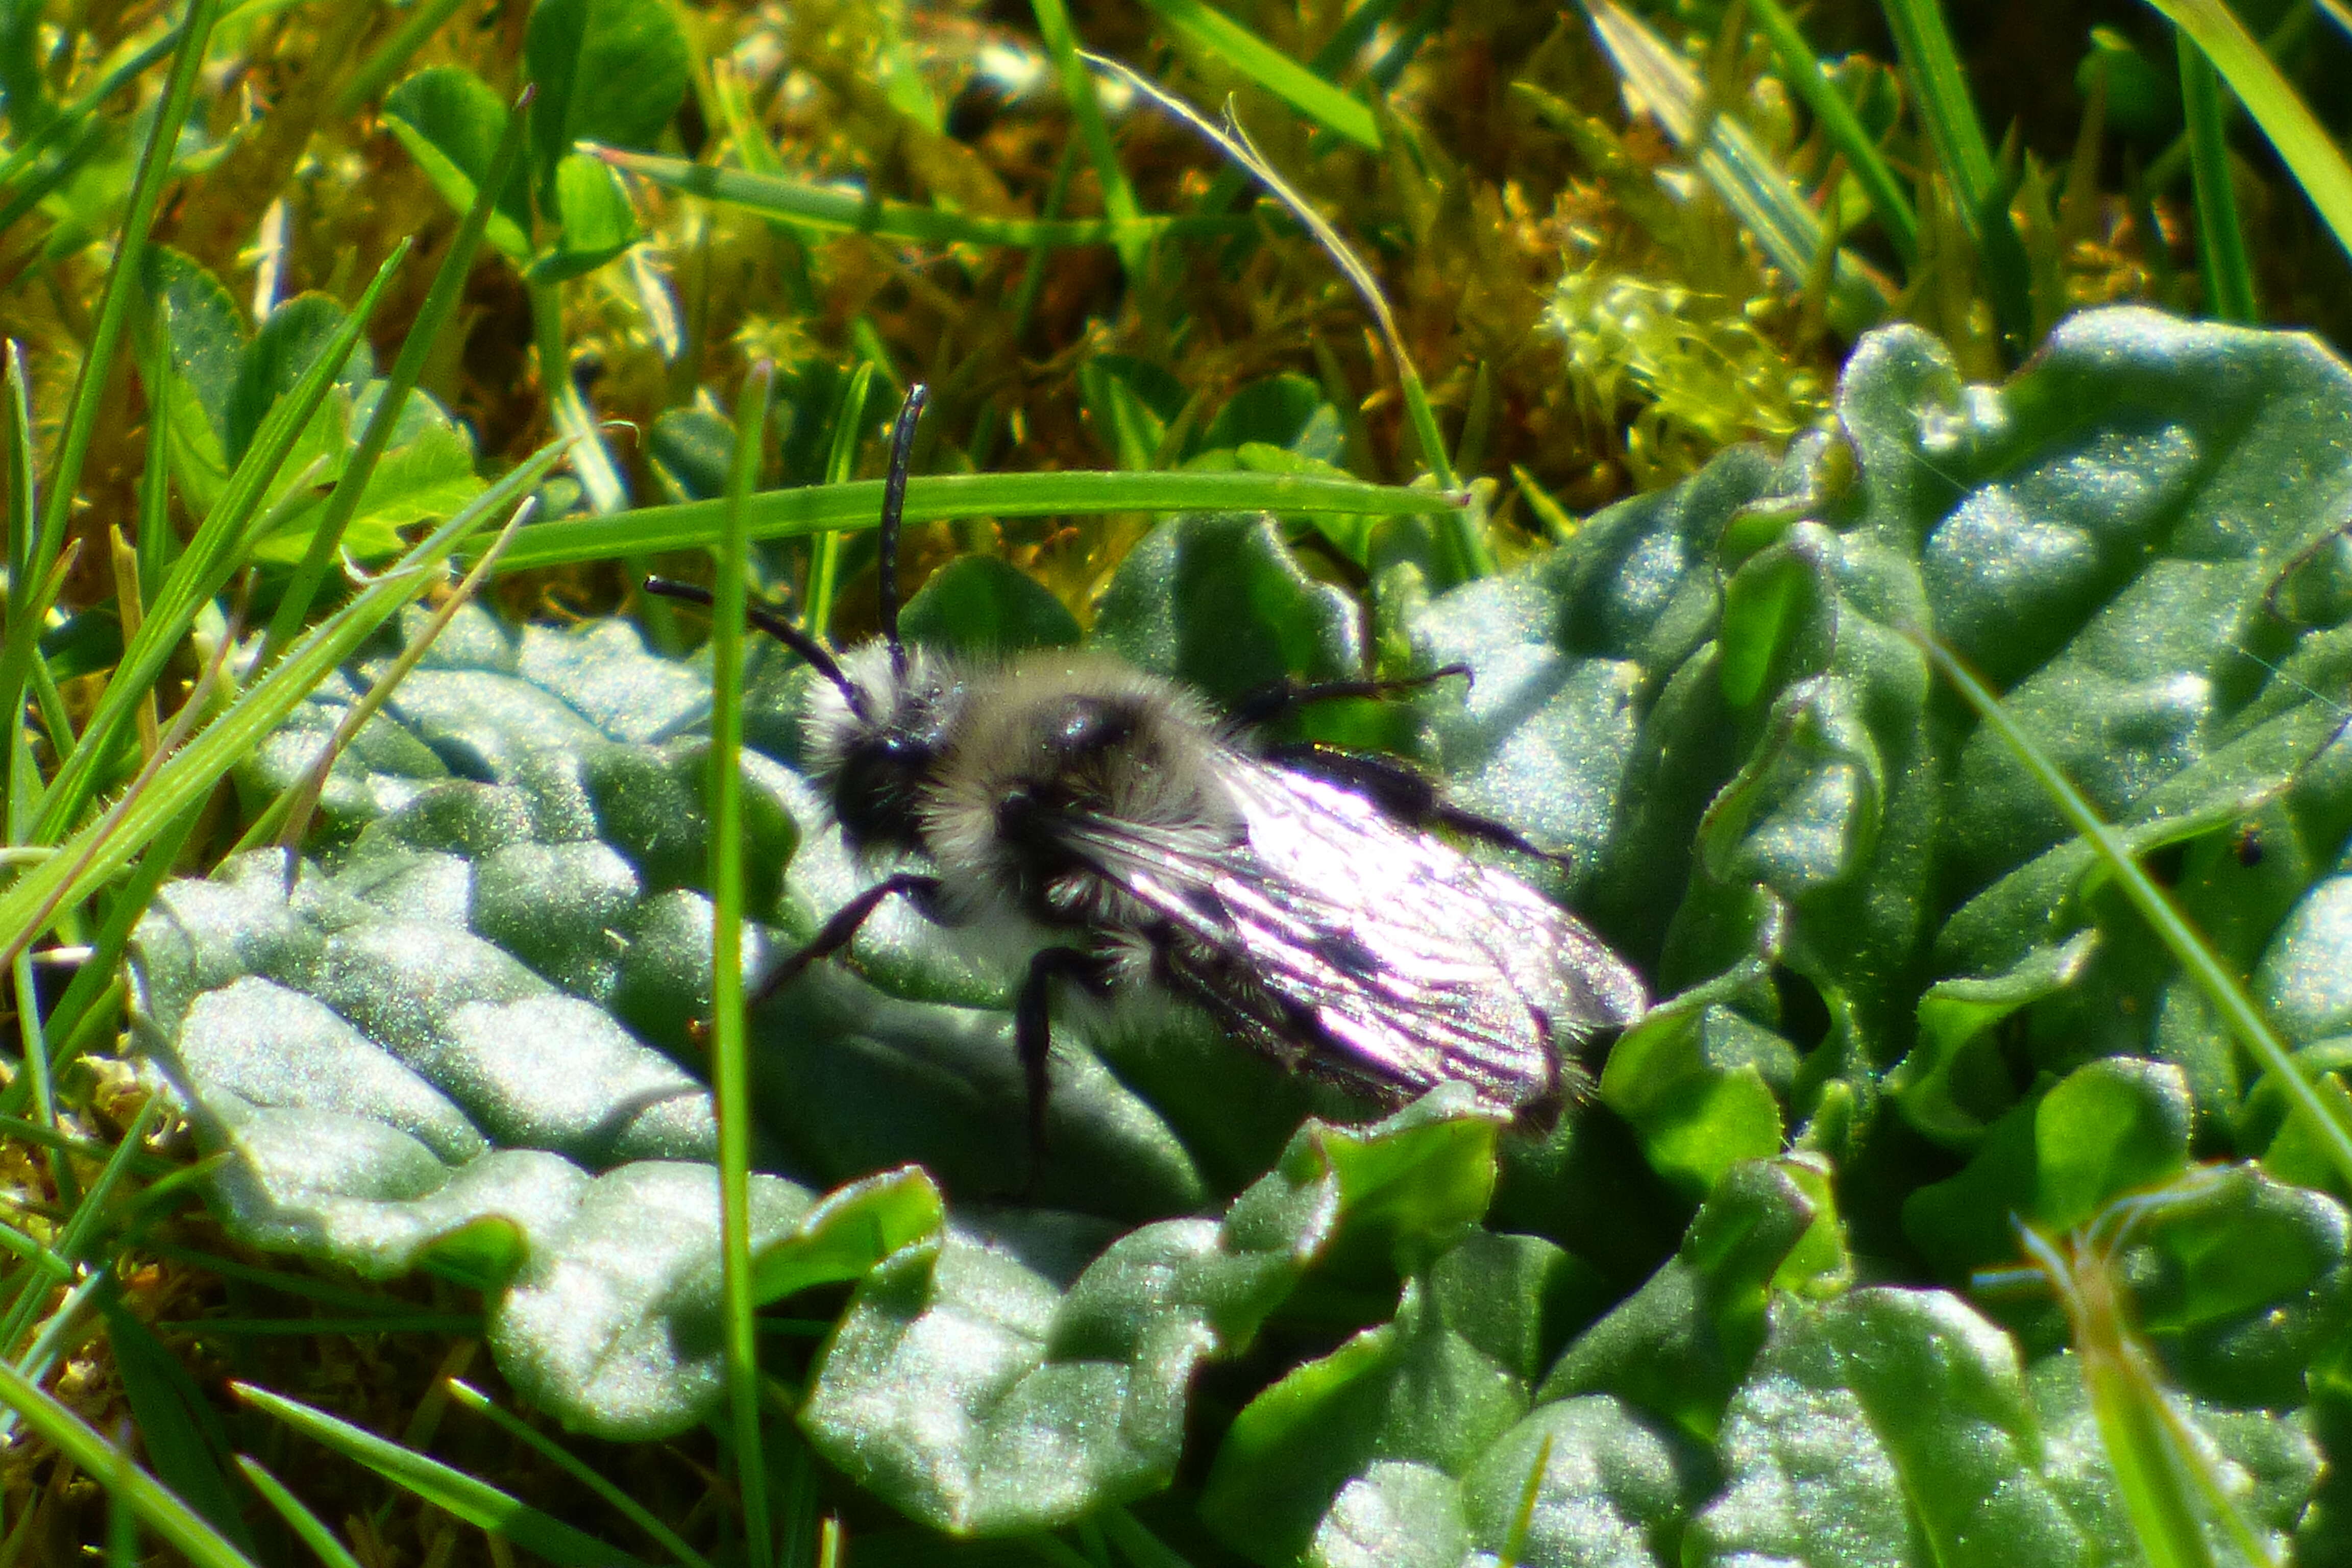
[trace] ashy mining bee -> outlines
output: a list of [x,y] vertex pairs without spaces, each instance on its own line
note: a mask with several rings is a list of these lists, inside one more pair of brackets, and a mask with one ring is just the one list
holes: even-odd
[[[1537,1123],[1590,1087],[1579,1053],[1643,1011],[1645,990],[1634,972],[1582,923],[1509,872],[1471,858],[1435,829],[1534,852],[1513,830],[1447,806],[1424,777],[1382,757],[1262,743],[1255,725],[1288,707],[1333,698],[1374,696],[1467,672],[1457,667],[1417,681],[1286,687],[1221,720],[1192,690],[1100,653],[1045,649],[983,663],[901,641],[894,565],[911,438],[926,394],[916,386],[898,416],[878,530],[881,637],[836,657],[799,628],[756,608],[751,617],[821,675],[803,724],[813,773],[849,845],[868,859],[904,865],[855,897],[760,983],[761,997],[845,946],[884,900],[903,897],[940,926],[986,931],[988,947],[1028,955],[1013,1013],[1034,1141],[1042,1137],[1053,999],[1059,986],[1106,998],[1153,990],[1201,1009],[1229,1032],[1277,1061],[1392,1104],[1456,1080],[1493,1109]],[[649,591],[709,605],[707,591],[655,579]]]

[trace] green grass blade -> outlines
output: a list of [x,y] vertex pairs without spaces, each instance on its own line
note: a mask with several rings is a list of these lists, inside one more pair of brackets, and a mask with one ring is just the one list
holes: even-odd
[[572,469],[593,512],[612,516],[626,508],[628,495],[601,428],[572,373],[568,343],[563,335],[560,284],[525,280],[542,393],[548,401],[554,428],[568,441]]
[[[1619,74],[1676,143],[1691,153],[1709,185],[1793,287],[1814,276],[1832,241],[1820,215],[1765,147],[1731,116],[1709,111],[1705,85],[1690,64],[1636,16],[1607,0],[1586,0],[1587,13]],[[1850,254],[1832,250],[1825,319],[1841,334],[1852,338],[1884,319],[1892,307],[1884,290]]]
[[232,1383],[232,1392],[298,1432],[459,1519],[566,1568],[640,1568],[637,1560],[529,1505],[488,1483],[307,1405],[247,1384]]
[[338,91],[331,108],[332,118],[346,119],[376,96],[395,78],[436,31],[462,7],[465,0],[422,0],[398,28],[366,58]]
[[97,109],[175,48],[180,36],[177,28],[167,28],[109,70],[101,79],[43,125],[0,163],[0,186],[12,186],[36,160],[68,139],[80,134],[90,125]]
[[488,1395],[454,1377],[444,1384],[454,1403],[492,1422],[510,1438],[532,1449],[584,1486],[649,1536],[677,1563],[688,1568],[712,1568],[711,1563],[667,1524],[598,1470],[528,1424],[493,1403]]
[[340,545],[431,352],[456,310],[495,207],[494,194],[505,189],[522,154],[531,91],[527,87],[510,110],[488,170],[410,327],[360,442],[350,457],[268,627],[256,667],[265,668],[275,651],[292,641]]
[[2108,865],[2119,887],[2237,1037],[2276,1080],[2346,1181],[2352,1184],[2352,1126],[2316,1089],[2247,993],[2169,898],[2136,861],[2126,843],[2007,712],[2002,704],[1940,643],[1924,635],[1917,639],[1929,658],[2037,781],[2071,826]]
[[[1060,516],[1202,510],[1267,510],[1278,513],[1443,516],[1458,509],[1456,502],[1439,493],[1313,476],[1234,472],[1123,472],[1082,471],[925,476],[909,481],[905,518],[911,524],[963,518]],[[726,502],[709,500],[635,510],[611,517],[559,519],[539,523],[519,538],[501,563],[504,572],[642,553],[709,549],[721,537]],[[747,506],[749,538],[759,541],[871,528],[877,521],[883,480],[761,491]]]
[[1900,180],[1844,97],[1829,79],[1794,20],[1777,0],[1750,0],[1748,10],[1776,53],[1783,79],[1794,89],[1818,120],[1830,144],[1841,153],[1862,187],[1891,246],[1907,270],[1917,260],[1917,216]]
[[2256,40],[2221,0],[2149,0],[2150,4],[2197,45],[2272,143],[2339,244],[2352,255],[2352,164]]
[[329,1527],[257,1460],[240,1454],[235,1459],[246,1479],[296,1535],[328,1568],[362,1568],[359,1562]]
[[1140,246],[1164,236],[1232,236],[1247,232],[1246,221],[1234,217],[1197,216],[1118,216],[1098,219],[1006,218],[944,210],[887,199],[871,199],[857,193],[744,169],[715,167],[681,159],[583,144],[583,148],[614,167],[667,187],[751,211],[773,221],[820,233],[856,233],[925,245],[971,245],[1046,248],[1107,244],[1120,247]]
[[494,486],[335,614],[323,621],[237,700],[160,765],[148,787],[128,795],[106,816],[83,826],[52,857],[0,891],[0,951],[11,952],[37,937],[54,910],[85,899],[163,830],[178,814],[196,804],[385,621],[439,579],[438,563],[496,508],[512,504],[516,496],[538,482],[563,449],[552,445]]
[[[826,470],[827,483],[840,484],[851,481],[876,370],[873,361],[861,359],[846,383],[837,405]],[[838,531],[829,531],[818,536],[812,553],[803,625],[812,637],[825,638],[832,621],[838,587],[839,560],[844,537]]]
[[1378,152],[1381,144],[1375,118],[1367,106],[1202,0],[1144,0],[1147,6],[1169,30],[1201,53],[1211,56],[1325,128],[1369,151]]
[[2106,1457],[2135,1537],[2150,1568],[2214,1568],[2214,1562],[2163,1418],[2166,1393],[2155,1379],[2147,1353],[2127,1328],[2117,1279],[2109,1262],[2071,1244],[2065,1253],[2029,1227],[2020,1227],[2022,1245],[2055,1291],[2067,1317],[2077,1363]]
[[164,880],[169,878],[202,812],[202,801],[184,810],[178,820],[165,826],[142,854],[138,867],[112,894],[104,921],[89,957],[52,1009],[45,1024],[46,1036],[54,1045],[57,1065],[61,1067],[115,984],[113,975],[131,931]]
[[1958,199],[1961,219],[1977,248],[1980,271],[2002,333],[2018,353],[2030,346],[2032,289],[2030,262],[2008,207],[2008,192],[1969,92],[1937,0],[1883,0],[1882,5],[1917,105],[1917,116]]
[[750,1229],[750,1151],[752,1117],[741,967],[744,911],[740,752],[748,534],[746,513],[757,482],[774,379],[774,365],[762,360],[747,377],[737,402],[735,446],[730,465],[721,541],[713,553],[716,568],[711,639],[712,685],[711,738],[708,766],[712,931],[712,1083],[718,1125],[727,1373],[734,1459],[751,1568],[771,1568],[775,1545],[761,1433],[757,1334]]
[[256,1568],[251,1560],[167,1489],[137,1467],[79,1416],[13,1367],[0,1362],[0,1400],[27,1429],[87,1474],[115,1490],[146,1529],[186,1557],[197,1568]]
[[109,1291],[98,1302],[112,1358],[145,1454],[160,1479],[245,1552],[253,1553],[256,1547],[239,1513],[238,1492],[225,1468],[228,1442],[218,1416],[187,1367],[120,1300],[120,1291]]
[[120,227],[113,237],[114,254],[61,431],[41,521],[39,556],[54,556],[66,536],[81,473],[101,412],[100,406],[139,284],[145,245],[170,174],[172,157],[192,105],[220,0],[188,0],[163,100],[152,121]]
[[525,497],[490,547],[480,556],[456,590],[443,598],[422,627],[343,713],[310,766],[250,823],[230,853],[241,853],[276,836],[288,850],[298,850],[306,837],[312,812],[330,778],[333,763],[414,670],[459,611],[472,600],[516,533],[537,510],[537,497]]
[[[1087,156],[1097,171],[1106,216],[1117,222],[1131,224],[1141,217],[1141,206],[1120,163],[1090,76],[1082,66],[1075,31],[1064,0],[1031,0],[1031,10]],[[1140,279],[1150,249],[1150,238],[1131,232],[1113,241],[1122,265],[1131,279]]]
[[[1121,79],[1159,108],[1207,140],[1252,174],[1308,232],[1364,302],[1394,363],[1411,427],[1438,491],[1454,491],[1459,484],[1423,383],[1391,311],[1372,274],[1318,209],[1302,197],[1254,146],[1229,110],[1224,126],[1214,125],[1190,106],[1118,61],[1088,54],[1088,63]],[[1447,518],[1440,537],[1454,556],[1452,565],[1457,580],[1492,574],[1496,563],[1478,520],[1465,507]]]
[[409,247],[405,239],[394,251],[315,362],[291,390],[278,398],[125,649],[70,756],[61,764],[44,795],[32,835],[36,842],[56,842],[80,816],[123,730],[201,611],[245,561],[246,533],[291,450],[323,403]]
[[2205,285],[2207,313],[2221,320],[2251,326],[2259,321],[2253,281],[2231,176],[2224,109],[2215,71],[2188,34],[2177,35],[2179,81],[2189,146],[2200,271]]

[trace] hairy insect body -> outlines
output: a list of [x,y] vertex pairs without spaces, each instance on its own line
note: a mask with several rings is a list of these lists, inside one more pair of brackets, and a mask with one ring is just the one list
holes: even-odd
[[[1043,1141],[1051,1000],[1056,993],[1160,994],[1191,1004],[1271,1058],[1393,1103],[1448,1081],[1467,1083],[1488,1106],[1533,1121],[1584,1088],[1580,1045],[1631,1020],[1645,1005],[1641,981],[1599,938],[1524,883],[1436,836],[1434,826],[1539,855],[1512,830],[1447,805],[1419,775],[1371,756],[1263,750],[1244,725],[1221,721],[1188,689],[1100,655],[1039,652],[997,665],[958,660],[900,640],[894,563],[914,432],[926,394],[912,388],[895,427],[877,535],[880,639],[839,657],[803,630],[756,605],[748,614],[821,675],[805,723],[812,768],[851,847],[921,868],[892,870],[836,910],[807,943],[768,972],[761,995],[847,945],[876,910],[893,897],[1025,959],[1013,1029],[1027,1079],[1033,1144]],[[1283,703],[1393,692],[1398,685],[1359,681],[1280,693]],[[648,591],[709,605],[709,591],[649,578]]]
[[1053,653],[983,667],[877,643],[844,658],[839,689],[818,688],[808,720],[809,751],[853,848],[917,855],[929,872],[909,889],[933,918],[1003,940],[1017,931],[1030,966],[1017,1014],[1042,1052],[1046,986],[1175,995],[1273,1058],[1390,1101],[1456,1079],[1501,1110],[1537,1117],[1584,1087],[1573,1049],[1595,1029],[1621,1026],[1643,1006],[1639,980],[1587,930],[1514,877],[1477,861],[1341,784],[1267,759],[1245,731],[1220,721],[1192,692],[1103,656]]

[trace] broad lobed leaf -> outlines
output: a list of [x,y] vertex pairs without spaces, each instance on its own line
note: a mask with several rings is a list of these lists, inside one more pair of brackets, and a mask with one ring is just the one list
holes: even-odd
[[[1986,675],[2143,855],[2318,1071],[2350,1067],[2352,753],[2336,699],[2352,669],[2352,557],[2337,533],[2352,483],[2352,374],[2310,342],[2114,310],[2075,317],[2011,384],[1969,387],[1931,338],[1900,327],[1864,339],[1840,388],[1836,423],[1776,458],[1736,449],[1684,485],[1606,510],[1521,571],[1448,588],[1406,519],[1360,531],[1245,517],[1179,518],[1144,538],[1108,587],[1086,639],[1229,701],[1271,679],[1471,667],[1396,714],[1318,716],[1331,738],[1401,742],[1484,812],[1563,859],[1515,867],[1569,900],[1650,976],[1662,1003],[1614,1046],[1594,1106],[1543,1137],[1499,1129],[1444,1092],[1381,1122],[1179,1017],[1055,1023],[1049,1157],[1032,1186],[1003,976],[903,908],[754,1014],[761,1293],[855,1282],[807,1372],[801,1421],[824,1458],[917,1521],[958,1535],[1020,1535],[1173,1489],[1225,1546],[1263,1563],[2122,1562],[2125,1513],[2050,1300],[1961,1287],[2019,1255],[2016,1221],[2054,1232],[2135,1216],[2112,1250],[2186,1422],[2257,1530],[2324,1533],[2308,1379],[2338,1377],[2352,1268],[2336,1178],[2017,763],[1936,687],[1913,634],[1936,630]],[[241,1237],[381,1274],[429,1265],[487,1289],[500,1366],[546,1409],[608,1435],[668,1432],[706,1414],[718,1393],[712,1123],[693,1028],[710,990],[699,668],[652,657],[625,625],[514,631],[467,613],[333,768],[309,859],[262,854],[169,891],[138,939],[142,1039],[232,1160],[216,1194]],[[753,956],[787,948],[866,882],[796,766],[806,673],[763,651],[746,721]],[[1068,610],[1001,563],[962,561],[908,605],[910,635],[974,653],[1077,640]],[[1186,460],[1185,412],[1144,366],[1101,361],[1085,393],[1132,463]],[[1313,388],[1276,385],[1210,422],[1190,452],[1329,460]],[[251,761],[247,787],[274,792],[307,767],[348,699],[327,691]],[[725,436],[684,426],[654,434],[682,496]],[[186,376],[247,363],[242,331],[173,341]],[[1371,615],[1328,578],[1360,568]]]

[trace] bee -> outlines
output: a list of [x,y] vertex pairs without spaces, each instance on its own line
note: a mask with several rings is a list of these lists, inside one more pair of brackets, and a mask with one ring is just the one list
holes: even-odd
[[[1015,1046],[1025,1075],[1033,1156],[1042,1150],[1052,1008],[1058,992],[1109,1000],[1146,991],[1196,1007],[1244,1043],[1281,1063],[1391,1105],[1457,1080],[1486,1106],[1532,1127],[1590,1089],[1580,1052],[1646,1006],[1640,977],[1590,929],[1514,875],[1465,853],[1437,829],[1540,855],[1514,830],[1448,805],[1428,780],[1397,762],[1328,748],[1269,746],[1258,726],[1285,709],[1335,698],[1378,696],[1469,672],[1455,666],[1417,680],[1281,687],[1220,718],[1193,690],[1098,653],[1041,649],[993,663],[960,658],[900,639],[894,562],[912,437],[926,395],[918,384],[899,412],[878,526],[880,637],[838,656],[788,621],[755,607],[751,617],[821,676],[803,722],[812,773],[848,844],[866,861],[919,867],[882,875],[762,977],[755,1003],[845,946],[884,901],[903,898],[938,925],[977,931],[1026,958],[1013,1005]],[[707,590],[653,578],[650,592],[709,605]]]

